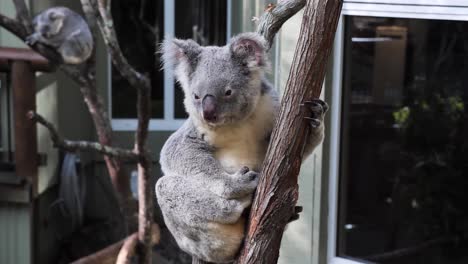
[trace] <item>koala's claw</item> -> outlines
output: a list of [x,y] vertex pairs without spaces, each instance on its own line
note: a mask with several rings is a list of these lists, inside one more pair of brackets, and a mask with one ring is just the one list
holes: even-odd
[[28,36],[25,40],[25,43],[28,45],[34,45],[36,41],[32,36]]
[[239,172],[241,173],[239,174],[244,174],[250,171],[250,169],[246,166],[245,166],[241,168]]
[[317,113],[324,114],[328,111],[329,107],[327,103],[320,99],[314,99],[310,101],[304,101],[301,105],[301,106],[305,106],[310,108],[313,111],[311,112]]
[[311,116],[306,116],[305,119],[307,119],[310,123],[313,129],[319,127],[322,122],[323,116],[328,110],[329,108],[326,102],[323,101],[319,99],[315,99],[311,101],[306,101],[300,105],[307,107],[310,111]]
[[299,219],[300,217],[299,213],[303,211],[303,207],[301,206],[296,206],[295,205],[293,214],[288,221],[288,223],[292,222]]
[[319,127],[321,123],[322,122],[318,119],[309,117],[303,117],[308,120],[309,120],[312,127],[315,128]]

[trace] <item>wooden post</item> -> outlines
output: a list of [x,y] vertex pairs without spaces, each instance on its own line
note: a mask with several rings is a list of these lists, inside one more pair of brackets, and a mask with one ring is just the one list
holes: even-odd
[[37,141],[37,132],[35,122],[27,118],[27,113],[31,110],[36,110],[36,102],[35,97],[36,93],[35,84],[35,74],[29,61],[13,61],[11,68],[13,99],[14,124],[15,142],[15,150],[14,154],[16,167],[16,172],[19,177],[26,178],[32,185],[34,197],[37,192],[38,158]]

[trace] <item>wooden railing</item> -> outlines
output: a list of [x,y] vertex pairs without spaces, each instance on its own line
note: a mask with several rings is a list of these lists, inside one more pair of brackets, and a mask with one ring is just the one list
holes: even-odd
[[[0,196],[0,200],[7,199],[17,200],[15,197],[20,197],[21,202],[30,202],[31,198],[37,195],[37,184],[39,159],[37,143],[37,131],[35,122],[31,120],[27,117],[27,113],[32,110],[36,111],[36,99],[35,72],[38,71],[48,72],[52,70],[47,60],[35,52],[29,49],[11,48],[0,48],[0,72],[5,72],[10,75],[11,85],[9,88],[12,92],[12,104],[13,118],[12,122],[14,138],[13,147],[14,145],[14,174],[16,178],[14,181],[2,182],[0,176],[0,193],[5,194]],[[18,192],[25,192],[24,196]]]

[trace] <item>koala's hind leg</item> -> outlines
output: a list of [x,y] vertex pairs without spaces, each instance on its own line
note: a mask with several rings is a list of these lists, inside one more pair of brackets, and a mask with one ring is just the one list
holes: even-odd
[[193,222],[206,221],[210,221],[223,224],[232,224],[237,222],[241,216],[245,208],[251,204],[250,196],[242,199],[225,199],[217,195],[210,191],[209,186],[205,186],[202,182],[195,177],[185,176],[164,176],[158,180],[155,191],[157,196],[158,202],[164,214],[171,214],[172,216],[189,224],[193,224]]
[[84,40],[83,40],[81,35],[81,31],[75,31],[70,35],[64,43],[60,46],[59,50],[65,62],[69,64],[77,64],[81,63],[87,59],[91,54],[92,50],[92,46]]

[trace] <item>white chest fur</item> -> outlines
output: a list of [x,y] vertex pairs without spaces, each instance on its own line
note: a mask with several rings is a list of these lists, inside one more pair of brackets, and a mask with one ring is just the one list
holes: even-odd
[[215,156],[220,162],[227,172],[234,173],[244,166],[248,167],[252,170],[259,171],[263,162],[268,145],[267,138],[271,132],[273,127],[276,115],[276,108],[275,103],[270,96],[262,96],[257,105],[256,110],[248,119],[237,125],[224,128],[220,128],[215,131],[207,131],[205,135],[205,140],[216,147],[216,151]]

